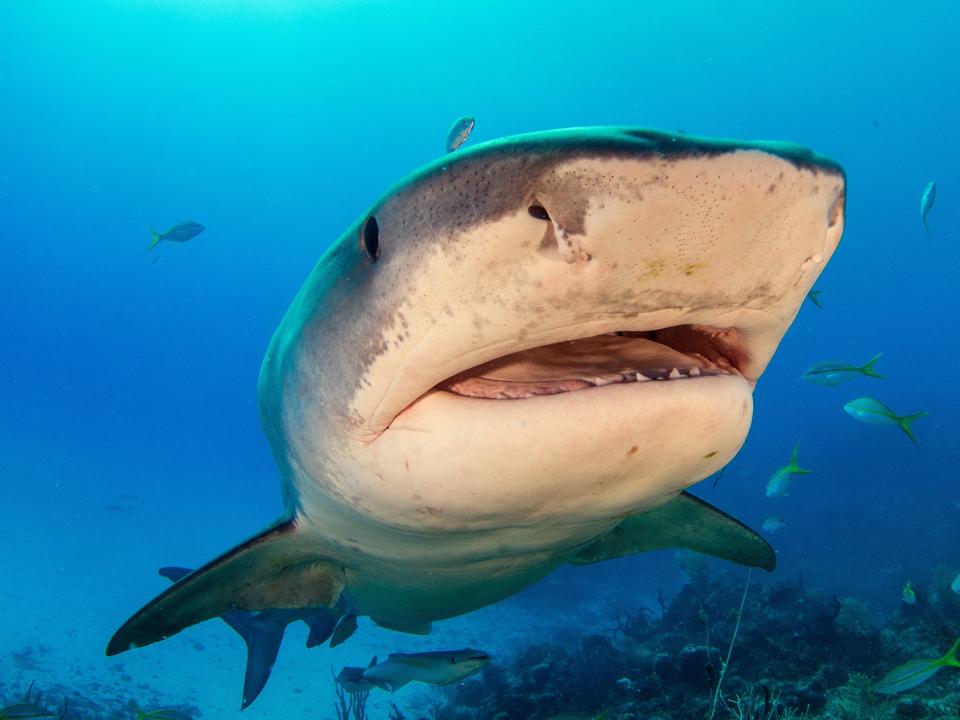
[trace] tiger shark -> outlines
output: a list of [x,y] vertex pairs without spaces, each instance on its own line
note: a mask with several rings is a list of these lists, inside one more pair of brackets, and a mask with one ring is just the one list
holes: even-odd
[[107,645],[111,655],[161,640],[226,612],[327,607],[403,632],[428,633],[432,622],[469,612],[515,594],[565,563],[585,564],[658,548],[687,548],[752,567],[774,569],[773,548],[746,526],[684,490],[727,464],[744,443],[752,418],[752,391],[812,286],[840,241],[844,223],[845,175],[838,164],[794,144],[719,140],[626,127],[599,127],[522,134],[460,150],[423,167],[393,187],[325,251],[290,306],[269,344],[259,377],[259,413],[280,473],[284,513],[280,521],[176,582],[123,624]]

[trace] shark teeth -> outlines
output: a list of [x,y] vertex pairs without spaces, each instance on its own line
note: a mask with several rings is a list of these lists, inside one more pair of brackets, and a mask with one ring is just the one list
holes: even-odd
[[[493,399],[510,399],[559,394],[589,388],[636,382],[663,382],[722,375],[738,375],[737,369],[727,358],[706,343],[684,352],[650,339],[645,333],[628,334],[616,333],[551,344],[512,353],[467,370],[437,385],[437,389],[469,397]],[[679,334],[679,340],[686,342],[689,338]]]
[[[721,367],[703,368],[698,367],[686,368],[662,368],[646,369],[633,375],[638,382],[649,381],[657,381],[676,380],[692,378],[736,374],[732,368]],[[630,382],[629,376],[625,375],[623,381]]]
[[640,382],[667,382],[694,378],[737,374],[734,369],[723,367],[700,368],[700,367],[645,369],[641,372],[631,371],[593,377],[558,381],[526,382],[495,381],[484,377],[474,378],[447,385],[443,389],[463,396],[491,399],[518,399],[557,394],[594,387]]

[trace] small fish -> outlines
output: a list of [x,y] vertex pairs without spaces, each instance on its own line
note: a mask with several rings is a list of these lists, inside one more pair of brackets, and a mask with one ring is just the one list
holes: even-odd
[[853,379],[859,375],[880,379],[885,378],[874,370],[874,366],[883,354],[879,353],[861,366],[857,366],[833,361],[818,362],[802,374],[801,378],[809,382],[823,386],[834,386]]
[[895,694],[915,687],[926,681],[943,667],[960,667],[960,663],[957,659],[957,653],[960,648],[960,639],[958,639],[943,657],[938,659],[922,659],[912,660],[896,668],[890,672],[873,687],[876,692],[884,694]]
[[920,201],[920,215],[922,223],[927,231],[928,235],[932,234],[927,223],[927,218],[935,203],[936,197],[936,181],[931,181],[925,187],[922,193]]
[[810,474],[812,471],[800,468],[797,463],[797,456],[799,445],[798,442],[793,451],[788,465],[781,467],[774,472],[766,486],[766,496],[769,498],[776,498],[786,496],[789,485],[791,481],[791,476],[795,474]]
[[445,147],[447,153],[457,150],[468,138],[475,126],[475,118],[464,116],[455,121],[448,132]]
[[137,720],[193,720],[191,716],[181,711],[174,709],[158,709],[150,711],[137,710]]
[[0,709],[0,720],[25,720],[29,718],[41,718],[54,717],[54,713],[48,711],[43,708],[31,703],[23,703],[10,706]]
[[901,592],[901,597],[904,603],[908,605],[915,605],[917,601],[916,594],[912,586],[911,581],[907,581]]
[[887,407],[875,399],[868,397],[862,397],[851,401],[844,405],[844,410],[855,419],[868,424],[889,424],[898,426],[916,445],[917,441],[912,431],[912,423],[917,419],[931,414],[927,412],[916,413],[911,415],[899,416]]
[[808,299],[819,308],[824,308],[820,301],[819,298],[823,291],[811,290],[807,294],[807,299]]
[[960,595],[960,575],[959,573],[953,581],[950,586],[951,591],[956,594]]
[[375,656],[367,668],[345,667],[337,677],[337,681],[348,693],[368,690],[375,687],[394,692],[410,682],[421,682],[436,685],[445,685],[457,682],[480,671],[491,658],[484,652],[468,648],[460,650],[428,652],[407,654],[399,653],[389,655],[387,660],[379,664]]
[[152,239],[150,243],[147,247],[147,251],[152,250],[159,242],[163,240],[175,242],[185,242],[190,240],[206,230],[201,224],[192,221],[178,224],[174,226],[165,232],[161,233],[151,229]]
[[767,532],[772,533],[784,528],[787,524],[787,522],[781,518],[776,516],[770,516],[763,521],[762,525],[762,529]]

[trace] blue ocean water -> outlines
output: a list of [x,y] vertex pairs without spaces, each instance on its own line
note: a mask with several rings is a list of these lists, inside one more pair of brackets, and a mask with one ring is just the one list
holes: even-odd
[[[281,511],[276,470],[256,417],[256,377],[266,344],[291,299],[323,250],[396,180],[441,154],[449,123],[465,113],[478,118],[470,143],[522,132],[586,125],[633,125],[722,137],[795,140],[842,163],[848,178],[846,233],[818,284],[823,309],[806,302],[756,390],[753,428],[744,448],[714,488],[710,478],[693,491],[757,528],[772,513],[789,523],[771,539],[778,552],[780,578],[797,578],[827,594],[861,598],[878,619],[899,611],[905,581],[929,588],[938,567],[960,572],[957,415],[960,393],[951,378],[956,312],[958,145],[958,14],[953,3],[672,3],[489,2],[477,4],[283,0],[93,0],[83,3],[15,0],[0,5],[0,315],[0,610],[0,702],[30,682],[74,688],[95,700],[125,696],[146,704],[188,702],[212,718],[236,714],[244,653],[237,639],[211,622],[150,649],[108,660],[103,647],[119,623],[164,586],[156,567],[200,564],[272,521]],[[659,589],[672,593],[684,580],[671,552],[566,569],[510,601],[440,625],[432,639],[411,638],[363,625],[357,645],[307,651],[292,630],[265,695],[244,714],[253,717],[332,717],[330,668],[367,662],[372,651],[489,644],[505,653],[526,637],[567,638],[572,627],[603,626],[614,605],[652,605]],[[916,423],[917,446],[894,428],[856,424],[841,407],[859,395],[873,395],[901,413],[931,412]],[[802,371],[828,358],[861,363],[880,351],[884,381],[861,379],[831,389],[801,382]],[[814,469],[777,502],[764,498],[764,484],[799,441],[801,466]],[[158,248],[158,262],[144,253],[150,232],[186,219],[200,220],[208,230],[188,244]],[[415,716],[430,692],[408,689],[374,706],[381,717],[392,700]],[[933,179],[939,190],[928,236],[919,220],[919,193]]]

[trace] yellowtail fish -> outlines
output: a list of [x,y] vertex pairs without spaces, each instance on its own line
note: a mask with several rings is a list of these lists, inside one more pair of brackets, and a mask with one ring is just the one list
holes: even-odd
[[785,527],[788,523],[783,519],[776,516],[770,516],[763,521],[762,525],[762,529],[767,532],[773,533]]
[[185,242],[190,240],[200,234],[205,230],[204,226],[195,222],[190,221],[178,224],[169,229],[165,232],[161,233],[151,229],[152,239],[150,243],[147,247],[147,251],[152,250],[160,241]]
[[464,116],[455,121],[448,132],[445,147],[447,154],[456,150],[467,140],[475,125],[475,118]]
[[874,366],[883,354],[879,353],[861,366],[857,366],[833,361],[818,362],[802,374],[801,378],[806,381],[823,386],[834,386],[853,379],[859,375],[880,379],[885,378],[874,370]]
[[958,639],[943,657],[938,659],[920,659],[912,660],[892,670],[873,687],[876,692],[884,694],[895,694],[915,687],[926,681],[943,667],[960,667],[960,663],[957,659],[957,653],[960,648],[960,639]]
[[909,605],[915,605],[917,601],[916,594],[912,586],[911,581],[907,581],[904,587],[903,587],[901,595],[903,602]]
[[923,412],[898,417],[894,412],[874,398],[862,397],[851,401],[844,405],[844,410],[855,419],[868,424],[889,424],[898,426],[916,445],[917,441],[912,431],[912,423],[917,419],[928,415],[931,413]]
[[791,480],[791,476],[795,474],[810,474],[812,471],[800,468],[797,463],[797,458],[799,442],[793,450],[790,460],[788,464],[777,469],[771,477],[766,486],[766,496],[769,498],[776,498],[786,496]]
[[932,234],[927,223],[927,218],[935,203],[936,195],[936,182],[930,181],[925,187],[922,193],[920,203],[920,214],[922,223],[928,234]]

